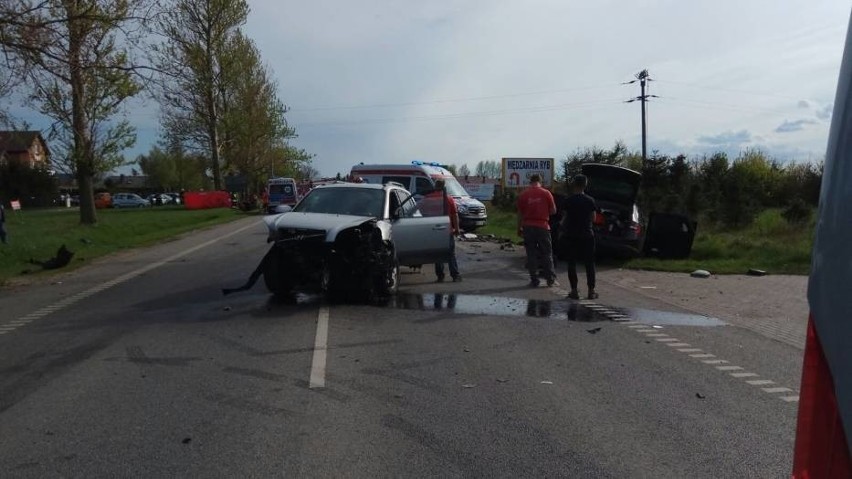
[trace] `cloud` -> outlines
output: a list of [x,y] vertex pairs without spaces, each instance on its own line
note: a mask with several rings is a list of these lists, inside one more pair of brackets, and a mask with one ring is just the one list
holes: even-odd
[[802,109],[807,109],[811,107],[811,105],[809,101],[805,100],[800,100],[798,103],[798,107]]
[[818,123],[814,120],[810,119],[801,119],[793,121],[786,120],[774,130],[778,133],[786,133],[800,131],[804,129],[806,125],[810,125]]
[[833,104],[829,104],[824,107],[816,111],[816,117],[822,120],[827,120],[831,118],[833,110]]
[[748,130],[744,129],[739,131],[729,131],[709,136],[701,136],[697,138],[698,143],[713,145],[740,145],[748,143],[751,141],[751,134]]

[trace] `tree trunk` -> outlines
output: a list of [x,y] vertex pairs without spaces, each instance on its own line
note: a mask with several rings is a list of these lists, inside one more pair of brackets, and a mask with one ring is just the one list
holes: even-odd
[[85,88],[81,60],[81,51],[85,34],[81,30],[86,27],[81,24],[81,20],[76,19],[79,8],[79,0],[73,0],[66,3],[66,13],[68,17],[68,25],[69,39],[68,43],[69,63],[69,74],[71,82],[72,100],[73,157],[76,167],[78,184],[80,191],[80,220],[82,224],[92,225],[97,223],[97,217],[93,197],[93,180],[92,155],[84,106]]

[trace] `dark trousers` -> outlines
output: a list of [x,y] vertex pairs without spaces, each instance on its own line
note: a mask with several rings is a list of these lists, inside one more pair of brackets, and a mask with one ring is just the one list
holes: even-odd
[[[450,251],[449,270],[451,277],[456,278],[454,277],[460,276],[455,251],[455,239],[452,235],[449,237],[450,245]],[[435,273],[438,278],[442,278],[445,276],[444,271],[444,263],[435,263]]]
[[527,259],[527,266],[531,280],[536,281],[538,277],[538,270],[542,269],[547,280],[554,280],[556,276],[553,265],[553,252],[550,231],[546,229],[528,226],[523,226],[523,232],[524,242]]
[[5,243],[3,244],[7,243],[7,234],[5,228],[5,222],[0,222],[0,242]]
[[568,271],[570,286],[572,290],[577,290],[578,286],[577,265],[578,262],[583,262],[585,266],[587,283],[589,290],[594,290],[596,285],[595,252],[595,241],[594,237],[571,237],[566,239],[566,253],[568,265]]

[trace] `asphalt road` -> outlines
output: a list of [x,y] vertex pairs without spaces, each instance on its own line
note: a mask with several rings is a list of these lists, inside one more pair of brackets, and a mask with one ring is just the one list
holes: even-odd
[[400,296],[388,306],[324,304],[320,297],[304,297],[298,305],[274,303],[259,283],[252,291],[223,297],[219,288],[241,284],[266,251],[264,226],[251,218],[144,250],[124,253],[43,284],[0,290],[0,474],[4,477],[702,477],[790,477],[801,350],[745,329],[682,313],[675,307],[605,283],[596,303],[566,301],[564,289],[526,288],[520,251],[505,251],[485,243],[463,243],[458,251],[465,282],[436,284],[430,267],[403,275]]

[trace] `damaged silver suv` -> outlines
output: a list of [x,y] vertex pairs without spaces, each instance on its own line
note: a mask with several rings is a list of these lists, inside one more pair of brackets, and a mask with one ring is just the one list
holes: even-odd
[[400,185],[392,183],[383,185],[346,183],[337,183],[314,188],[289,212],[269,217],[265,220],[269,229],[268,242],[275,243],[257,270],[262,272],[267,288],[277,296],[290,297],[297,291],[321,291],[336,299],[369,300],[394,294],[398,287],[400,265],[414,266],[448,260],[451,240],[449,216],[445,213],[435,216],[426,216],[408,191]]

